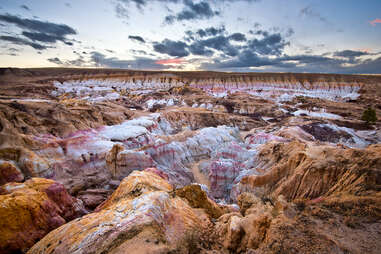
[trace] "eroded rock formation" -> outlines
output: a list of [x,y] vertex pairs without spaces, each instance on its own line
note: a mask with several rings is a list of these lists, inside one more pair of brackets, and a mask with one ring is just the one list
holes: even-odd
[[0,200],[0,222],[4,231],[0,235],[0,250],[26,252],[34,244],[29,253],[229,253],[375,253],[380,249],[380,184],[381,133],[380,123],[368,124],[361,120],[362,113],[369,105],[374,108],[377,116],[381,117],[381,78],[374,76],[257,73],[249,74],[202,72],[147,72],[116,70],[71,70],[61,69],[17,70],[11,69],[0,76]]
[[195,211],[182,199],[171,194],[173,190],[172,186],[157,174],[147,171],[135,171],[124,179],[114,193],[93,213],[68,223],[53,231],[31,248],[28,253],[99,253],[153,253],[186,252],[192,241],[197,241],[200,237],[201,232],[208,226],[202,219],[208,216],[204,213]]

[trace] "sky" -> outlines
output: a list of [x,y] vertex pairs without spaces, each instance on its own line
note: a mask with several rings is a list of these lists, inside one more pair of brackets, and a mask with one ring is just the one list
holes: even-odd
[[202,70],[248,72],[296,72],[381,74],[381,0],[194,0],[0,0],[0,67],[95,67],[152,70],[170,70],[185,71]]

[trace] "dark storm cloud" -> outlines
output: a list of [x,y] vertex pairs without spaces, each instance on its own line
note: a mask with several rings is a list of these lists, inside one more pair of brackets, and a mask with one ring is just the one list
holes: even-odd
[[0,36],[0,40],[3,41],[10,42],[17,45],[22,45],[29,46],[37,50],[44,50],[48,48],[47,46],[36,43],[30,41],[19,37],[11,36]]
[[57,41],[61,41],[68,45],[73,45],[73,43],[68,41],[63,37],[50,34],[41,33],[29,32],[24,31],[23,30],[22,35],[34,41],[37,41],[47,43],[56,43]]
[[58,24],[50,22],[37,20],[38,19],[26,19],[16,16],[7,13],[7,14],[0,14],[0,20],[9,24],[13,24],[23,30],[21,34],[24,38],[12,36],[2,36],[2,40],[14,43],[20,45],[27,45],[33,47],[34,49],[41,50],[49,48],[45,45],[39,43],[42,43],[54,44],[60,41],[70,46],[74,44],[65,37],[68,35],[72,35],[77,34],[75,30],[67,25],[63,24]]
[[228,57],[233,57],[239,55],[243,50],[251,51],[257,55],[276,56],[281,55],[285,47],[289,44],[280,33],[271,33],[267,31],[260,30],[255,33],[256,37],[249,40],[245,34],[241,33],[236,33],[230,34],[223,25],[222,27],[211,27],[194,31],[186,30],[184,41],[174,41],[167,39],[161,42],[155,42],[153,46],[155,51],[160,53],[167,54],[171,56],[180,57],[188,56],[190,54],[209,57],[214,55],[214,53],[219,53]]
[[231,40],[236,41],[245,39],[245,35],[237,33],[235,34],[229,35],[224,26],[219,27],[210,27],[203,29],[199,29],[195,32],[191,31],[185,31],[186,36],[185,39],[189,43],[188,48],[191,53],[195,55],[206,56],[211,56],[214,54],[213,50],[220,51],[229,56],[234,56],[238,54],[239,46],[233,46],[230,42]]
[[[212,62],[204,63],[200,66],[204,69],[211,70],[231,70],[250,71],[250,67],[266,67],[266,71],[281,71],[304,72],[336,73],[355,73],[374,74],[378,73],[381,68],[381,57],[375,59],[357,60],[354,63],[351,56],[356,55],[360,55],[360,53],[349,53],[348,50],[339,51],[340,58],[332,57],[328,57],[329,53],[318,55],[297,55],[291,56],[285,55],[277,57],[273,57],[261,56],[249,50],[245,50],[235,57],[226,59],[216,59]],[[349,56],[343,58],[342,56]],[[376,55],[379,53],[373,53]]]
[[210,27],[203,29],[198,29],[197,31],[193,31],[189,30],[185,31],[185,36],[186,34],[185,40],[189,42],[190,41],[196,40],[196,37],[202,38],[205,37],[220,35],[221,35],[227,32],[224,26],[220,26],[222,27]]
[[133,60],[124,60],[114,57],[108,57],[103,54],[99,52],[91,52],[91,60],[95,65],[99,67],[113,68],[117,68],[140,69],[165,69],[170,67],[159,64],[155,64],[156,60],[148,58],[142,57],[137,57]]
[[[199,40],[194,41],[191,45],[191,48],[196,48],[200,50],[201,49],[206,52],[208,52],[206,48],[214,49],[222,52],[229,56],[235,56],[237,55],[239,51],[237,46],[233,46],[230,42],[230,38],[223,35],[219,35],[217,36],[205,39]],[[194,51],[191,53],[195,54],[197,53]],[[198,55],[203,55],[201,54],[197,54]]]
[[73,66],[82,67],[87,66],[88,62],[84,60],[85,59],[81,56],[80,55],[77,59],[71,60],[66,61],[65,64],[67,66]]
[[375,74],[379,74],[381,69],[381,57],[380,57],[373,60],[372,59],[368,59],[355,66],[347,68],[345,71],[347,72],[345,73],[354,73]]
[[260,54],[265,55],[280,55],[283,51],[285,47],[286,46],[290,43],[285,41],[280,33],[273,34],[269,34],[268,32],[264,33],[261,34],[263,34],[263,38],[259,39],[253,39],[248,41],[248,48],[253,51]]
[[203,29],[199,29],[195,32],[190,31],[186,31],[187,34],[192,35],[197,35],[202,38],[202,37],[213,36],[224,34],[226,31],[225,27],[223,26],[219,27],[210,27]]
[[154,43],[153,47],[155,51],[164,54],[177,57],[184,57],[189,55],[189,53],[187,49],[188,45],[184,42],[180,41],[173,41],[168,39],[164,39],[161,43]]
[[25,29],[32,32],[36,32],[48,34],[57,36],[58,37],[63,37],[69,35],[73,35],[77,34],[75,30],[69,26],[64,24],[58,24],[50,22],[37,20],[35,19],[25,19],[9,14],[3,14],[5,15],[0,15],[0,21],[15,25],[22,29]]
[[129,17],[129,13],[131,6],[137,6],[135,7],[142,11],[151,3],[156,2],[164,4],[167,10],[171,10],[165,5],[170,3],[181,4],[183,5],[183,9],[180,12],[173,15],[166,15],[164,22],[168,24],[174,23],[176,21],[188,21],[200,19],[209,19],[215,16],[220,15],[220,12],[213,9],[213,7],[218,7],[218,6],[241,1],[242,2],[247,2],[249,3],[258,2],[261,0],[203,0],[199,1],[187,0],[115,0],[115,10],[117,18],[128,19]]
[[129,36],[128,38],[132,40],[137,41],[143,43],[145,43],[145,41],[142,37],[138,36]]
[[226,60],[221,61],[221,60],[216,61],[213,63],[206,63],[202,65],[203,68],[216,70],[217,69],[225,69],[246,68],[253,67],[274,66],[281,67],[285,68],[285,67],[289,68],[295,66],[295,64],[289,63],[285,63],[280,60],[276,58],[275,59],[264,56],[261,56],[249,50],[241,51],[237,57]]
[[87,65],[89,63],[83,59],[85,58],[83,58],[80,54],[77,59],[71,60],[61,60],[61,59],[57,57],[53,58],[48,58],[47,61],[55,64],[61,66],[71,66],[82,67]]
[[[119,3],[129,5],[127,4],[133,3],[135,4],[137,8],[141,9],[145,6],[151,1],[152,3],[152,0],[118,0]],[[165,3],[177,3],[182,1],[180,0],[153,0],[155,1]]]
[[368,53],[366,52],[360,51],[346,50],[342,50],[344,51],[340,51],[334,52],[334,56],[344,57],[349,58],[353,58],[361,56],[368,55]]
[[48,61],[55,64],[60,65],[64,65],[64,63],[57,57],[53,58],[48,58],[47,61]]
[[115,5],[115,9],[116,15],[117,17],[122,19],[126,19],[130,16],[129,15],[127,8],[120,3],[118,3]]
[[229,36],[229,37],[231,40],[241,42],[246,41],[246,36],[244,34],[240,33],[235,33]]
[[118,18],[127,19],[129,18],[129,10],[131,6],[131,3],[135,5],[136,7],[142,11],[144,7],[146,7],[149,2],[153,2],[154,1],[164,3],[177,3],[182,1],[180,0],[155,0],[151,1],[147,0],[116,0],[115,5],[115,9],[116,15]]
[[189,50],[192,54],[196,55],[205,56],[211,56],[215,53],[213,51],[207,48],[201,43],[194,43],[189,46]]
[[30,8],[26,5],[22,5],[19,7],[25,10],[30,11]]
[[184,8],[182,11],[175,15],[169,15],[165,17],[165,22],[169,24],[173,23],[175,21],[182,21],[200,19],[207,19],[211,18],[220,14],[218,11],[213,11],[210,5],[207,1],[203,1],[198,3],[193,3],[193,1],[189,0],[184,0]]

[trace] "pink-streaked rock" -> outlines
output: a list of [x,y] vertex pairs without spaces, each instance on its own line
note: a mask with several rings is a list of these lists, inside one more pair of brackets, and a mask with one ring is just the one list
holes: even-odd
[[223,159],[217,161],[213,161],[210,165],[208,178],[209,176],[210,183],[210,193],[214,198],[223,199],[228,198],[234,179],[238,176],[240,171],[244,169],[244,165],[236,161]]

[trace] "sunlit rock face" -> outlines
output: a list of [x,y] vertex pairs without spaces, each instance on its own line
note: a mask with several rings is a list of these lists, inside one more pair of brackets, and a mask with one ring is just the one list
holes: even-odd
[[33,244],[43,237],[50,231],[60,226],[73,219],[86,214],[86,212],[81,201],[69,195],[63,185],[51,180],[40,178],[32,178],[23,183],[9,183],[0,187],[0,219],[2,227],[0,229],[0,248],[2,253],[17,253],[24,252],[30,248]]
[[202,219],[203,215],[192,209],[185,200],[171,195],[172,187],[167,181],[156,174],[148,171],[135,171],[125,178],[109,199],[100,206],[95,213],[90,214],[66,224],[52,232],[45,237],[28,252],[29,254],[40,253],[126,253],[125,249],[130,253],[167,253],[173,251],[177,253],[185,253],[189,241],[199,240],[199,236],[205,225]]

